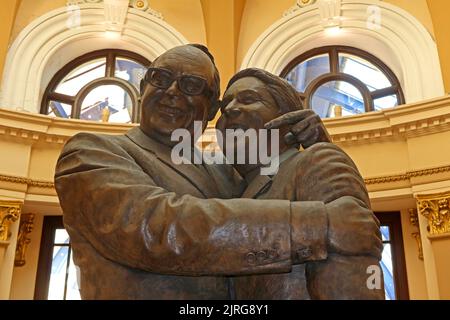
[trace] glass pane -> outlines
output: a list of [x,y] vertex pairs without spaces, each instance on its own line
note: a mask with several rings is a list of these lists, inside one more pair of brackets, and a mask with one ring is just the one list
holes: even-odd
[[368,61],[360,57],[353,55],[345,53],[339,53],[339,68],[341,72],[346,73],[353,76],[357,78],[366,84],[370,91],[384,88],[389,87],[392,85],[388,79],[382,71],[374,65]]
[[374,104],[375,110],[379,110],[388,108],[392,108],[398,105],[397,95],[391,95],[389,96],[388,96],[380,98],[374,100]]
[[69,236],[66,230],[64,229],[56,229],[55,234],[54,244],[69,244]]
[[64,298],[65,276],[66,278],[67,261],[69,246],[54,246],[53,251],[53,257],[52,262],[50,279],[48,295],[48,300],[61,300]]
[[54,117],[70,118],[71,116],[72,109],[72,105],[70,105],[55,101],[50,101],[49,104],[48,111],[48,115]]
[[363,98],[361,92],[355,87],[349,83],[342,81],[330,81],[319,87],[313,94],[311,101],[311,108],[322,118],[333,117],[334,115],[335,106],[342,106],[342,116],[359,114],[365,111]]
[[395,286],[393,273],[392,258],[391,244],[384,244],[383,247],[381,265],[383,272],[385,290],[385,294],[386,300],[392,300],[396,299],[395,292]]
[[129,94],[122,88],[116,85],[103,85],[93,89],[82,102],[80,118],[85,120],[124,123],[131,123],[131,119],[133,104]]
[[380,229],[382,237],[382,241],[389,241],[390,239],[390,234],[389,227],[387,226],[381,226]]
[[144,76],[146,71],[146,67],[132,60],[124,58],[116,58],[115,72],[115,76],[119,78],[123,79],[129,82],[133,85],[139,90],[140,86],[140,82]]
[[106,58],[100,58],[86,63],[78,67],[72,71],[60,82],[55,91],[55,92],[71,96],[75,96],[79,91],[83,87],[90,82],[94,80],[105,76],[106,70]]
[[315,56],[299,64],[290,71],[286,76],[286,80],[298,90],[296,91],[304,92],[308,85],[315,79],[321,75],[325,74],[330,72],[329,57],[327,53],[323,55]]
[[69,267],[69,271],[67,285],[66,300],[81,300],[80,291],[79,293],[78,274],[79,270],[77,266],[74,264],[73,259],[73,251],[71,251],[71,257]]

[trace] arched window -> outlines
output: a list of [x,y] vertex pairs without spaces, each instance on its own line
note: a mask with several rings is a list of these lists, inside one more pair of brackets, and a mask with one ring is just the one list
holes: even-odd
[[143,77],[150,62],[142,56],[128,51],[112,49],[106,49],[89,53],[78,58],[69,63],[58,72],[51,81],[44,94],[41,107],[41,113],[58,117],[120,123],[127,123],[138,122],[140,113],[138,100],[140,82]]
[[373,55],[359,49],[342,46],[328,46],[311,50],[299,56],[286,66],[280,75],[288,80],[300,93],[304,100],[305,108],[311,108],[322,118],[351,115],[394,107],[404,103],[404,97],[398,80],[394,73],[381,61]]

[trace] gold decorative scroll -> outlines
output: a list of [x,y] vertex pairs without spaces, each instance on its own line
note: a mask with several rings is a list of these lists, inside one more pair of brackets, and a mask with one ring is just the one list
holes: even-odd
[[433,195],[421,195],[417,196],[418,206],[419,213],[428,219],[428,226],[427,228],[430,234],[431,235],[435,235],[450,234],[450,192]]
[[11,234],[9,230],[11,223],[15,222],[19,218],[21,209],[21,203],[15,202],[4,201],[0,201],[0,241],[8,241]]
[[416,241],[416,242],[418,249],[418,255],[419,259],[423,260],[423,250],[422,246],[420,229],[419,228],[418,215],[417,209],[409,209],[410,219],[410,223],[414,226],[418,228],[419,230],[418,231],[411,234]]
[[28,234],[33,231],[35,214],[22,214],[21,216],[17,243],[15,255],[15,266],[19,267],[24,266],[26,262],[25,257],[28,246],[32,240],[28,238]]

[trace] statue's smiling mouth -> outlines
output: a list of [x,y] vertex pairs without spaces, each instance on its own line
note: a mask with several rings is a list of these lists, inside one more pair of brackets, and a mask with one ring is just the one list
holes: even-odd
[[166,106],[168,105],[165,105],[161,104],[157,106],[157,110],[161,113],[171,116],[177,116],[184,115],[185,113],[184,111],[176,107]]

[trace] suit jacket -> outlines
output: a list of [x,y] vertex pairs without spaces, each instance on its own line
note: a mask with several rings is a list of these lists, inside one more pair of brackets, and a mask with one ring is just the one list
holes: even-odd
[[[288,272],[292,267],[290,229],[290,210],[302,210],[286,200],[266,201],[247,199],[221,200],[239,196],[242,191],[242,185],[229,166],[213,165],[173,164],[170,157],[171,149],[149,138],[138,128],[134,128],[125,135],[114,136],[80,133],[67,142],[58,160],[55,175],[55,185],[64,214],[64,223],[71,238],[75,263],[80,269],[80,291],[83,299],[226,299],[230,297],[226,275]],[[314,249],[310,257],[311,261],[323,256],[322,248]]]
[[[319,201],[325,204],[344,196],[351,196],[361,200],[370,208],[370,204],[364,181],[352,160],[338,147],[330,143],[318,143],[303,151],[291,149],[280,157],[288,158],[280,161],[279,172],[274,176],[258,176],[249,184],[242,197],[265,199],[284,199],[294,201],[306,201],[305,204]],[[383,286],[379,289],[372,290],[367,288],[367,279],[371,276],[367,272],[367,268],[372,265],[379,266],[379,259],[368,256],[346,256],[328,253],[327,260],[312,262],[294,266],[291,272],[283,274],[263,275],[237,277],[233,279],[237,299],[384,299],[384,293]],[[316,229],[327,222],[318,220],[312,210],[304,219],[316,222]],[[347,214],[342,210],[342,215]]]

